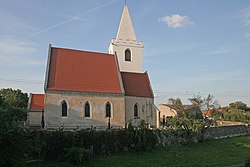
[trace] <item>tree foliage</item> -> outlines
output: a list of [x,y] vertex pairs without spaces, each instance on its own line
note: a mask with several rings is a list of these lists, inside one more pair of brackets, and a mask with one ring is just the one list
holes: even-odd
[[204,104],[204,100],[200,97],[202,96],[198,95],[196,96],[192,97],[194,98],[189,98],[189,100],[191,103],[194,109],[195,108],[197,110],[201,110],[201,109]]
[[222,110],[223,116],[222,120],[228,121],[239,122],[250,123],[250,110],[248,106],[244,103],[240,101],[236,101],[229,104],[229,106],[223,107]]
[[206,98],[202,98],[200,95],[194,96],[195,97],[189,99],[192,104],[192,105],[194,108],[202,110],[203,109],[216,109],[220,107],[220,105],[219,105],[217,100],[215,99],[213,95],[209,94],[208,95]]
[[207,118],[203,118],[201,111],[204,108],[215,108],[217,105],[216,101],[215,101],[213,96],[209,94],[206,98],[202,98],[200,95],[196,96],[193,97],[189,99],[191,103],[191,107],[185,107],[182,103],[180,99],[172,99],[174,98],[169,99],[169,102],[177,108],[180,113],[183,113],[178,115],[178,117],[173,118],[168,121],[169,127],[175,129],[185,129],[188,133],[189,131],[188,136],[191,138],[192,133],[200,133],[201,135],[201,141],[203,140],[203,136],[207,128],[210,127],[213,122],[213,121]]
[[29,135],[28,130],[24,128],[20,122],[26,118],[26,113],[25,109],[12,107],[12,108],[8,107],[6,108],[0,107],[0,155],[1,159],[0,162],[0,166],[11,166],[21,159],[24,158],[30,145],[29,140]]
[[249,109],[246,104],[247,103],[243,103],[242,101],[235,101],[237,102],[233,102],[229,104],[229,108],[231,109],[235,109],[247,111]]
[[174,107],[178,110],[184,110],[182,102],[180,98],[174,99],[175,98],[170,98],[169,101],[170,104],[174,105]]
[[27,93],[23,93],[22,91],[18,89],[17,90],[10,88],[6,88],[8,89],[1,89],[0,92],[1,99],[0,100],[0,104],[3,105],[7,105],[13,107],[23,108],[27,108],[28,100],[28,95]]
[[0,92],[0,151],[0,155],[1,159],[0,162],[0,166],[11,166],[21,159],[24,158],[30,145],[29,140],[29,135],[28,130],[24,128],[22,122],[26,120],[27,111],[26,106],[27,108],[27,94],[21,92],[21,90],[5,89],[1,89]]

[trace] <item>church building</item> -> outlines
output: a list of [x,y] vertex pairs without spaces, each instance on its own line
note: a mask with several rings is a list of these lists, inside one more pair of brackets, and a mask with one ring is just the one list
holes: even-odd
[[49,46],[45,83],[44,88],[45,92],[44,97],[44,123],[45,129],[52,129],[62,127],[66,129],[81,128],[122,128],[131,123],[137,126],[142,119],[151,127],[157,127],[157,113],[154,106],[154,96],[148,73],[144,71],[142,65],[143,57],[142,53],[143,49],[143,43],[137,41],[135,33],[127,5],[125,3],[116,38],[112,39],[108,49],[108,53],[101,53],[78,50]]

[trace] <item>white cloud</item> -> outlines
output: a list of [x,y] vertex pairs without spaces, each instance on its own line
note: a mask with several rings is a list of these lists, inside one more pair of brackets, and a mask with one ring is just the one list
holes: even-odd
[[198,81],[203,82],[209,82],[226,81],[249,81],[250,79],[250,77],[246,77],[248,76],[246,71],[242,71],[238,70],[240,71],[236,71],[218,72],[205,75],[204,74],[197,76],[188,77],[187,80],[191,81],[195,81],[197,83]]
[[32,65],[42,65],[45,63],[39,59],[36,55],[37,50],[36,49],[33,43],[24,41],[20,41],[15,39],[6,38],[8,39],[0,39],[0,55],[1,63],[6,64],[17,64],[17,61],[19,65],[29,64]]
[[249,30],[250,26],[250,6],[247,7],[239,11],[239,14],[237,15],[238,17],[239,20],[240,18],[241,26],[245,31],[245,33],[243,35],[244,38],[250,39],[250,34]]
[[1,31],[6,33],[16,33],[18,31],[25,30],[29,31],[32,30],[36,30],[36,28],[32,26],[24,20],[21,18],[13,15],[3,10],[1,11],[0,12],[0,18],[1,22],[0,23]]
[[0,56],[6,55],[7,56],[13,56],[19,54],[29,53],[35,51],[35,50],[31,45],[33,44],[26,42],[24,42],[12,39],[0,39]]
[[51,30],[52,29],[59,27],[67,23],[74,21],[78,21],[82,19],[82,17],[90,13],[94,12],[114,3],[117,0],[111,0],[113,1],[109,1],[101,5],[95,7],[95,8],[87,10],[88,11],[85,11],[82,13],[78,15],[71,16],[71,17],[63,21],[48,27],[43,29],[38,32],[32,35],[35,36],[36,36]]
[[168,27],[175,28],[173,29],[178,28],[189,26],[194,24],[194,22],[190,20],[188,16],[182,16],[178,14],[173,14],[175,15],[161,17],[159,20],[161,22],[167,23]]
[[226,48],[218,48],[217,50],[213,50],[211,51],[205,52],[205,54],[214,55],[224,55],[232,52],[232,49]]

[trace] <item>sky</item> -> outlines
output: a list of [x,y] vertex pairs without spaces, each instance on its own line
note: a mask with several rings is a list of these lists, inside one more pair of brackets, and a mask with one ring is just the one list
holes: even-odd
[[[143,41],[144,45],[143,56],[143,62],[144,70],[148,71],[155,97],[155,104],[167,103],[169,98],[181,98],[184,103],[188,103],[188,99],[198,95],[205,97],[210,93],[223,106],[235,101],[242,101],[250,106],[250,0],[212,0],[208,1],[200,0],[127,0],[127,3],[138,41]],[[72,1],[64,0],[10,0],[0,0],[0,88],[9,88],[19,89],[27,93],[44,93],[44,83],[49,44],[59,47],[107,53],[110,40],[116,36],[124,3],[124,0],[76,0]]]

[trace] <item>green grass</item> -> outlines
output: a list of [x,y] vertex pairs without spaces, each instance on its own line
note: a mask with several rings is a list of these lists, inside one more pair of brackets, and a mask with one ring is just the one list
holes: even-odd
[[[243,137],[238,137],[223,139],[207,141],[203,143],[199,143],[188,146],[175,146],[166,148],[156,149],[151,151],[140,153],[126,153],[118,155],[107,156],[97,157],[93,161],[86,164],[83,166],[90,167],[108,167],[112,166],[119,167],[172,167],[193,167],[197,166],[206,167],[210,167],[228,165],[232,164],[243,163],[246,157],[250,155],[250,136]],[[46,166],[54,167],[61,166],[69,166],[73,167],[72,165],[66,164],[47,163],[43,165]]]

